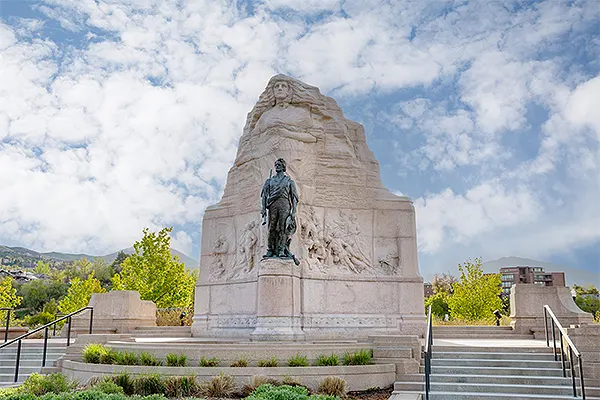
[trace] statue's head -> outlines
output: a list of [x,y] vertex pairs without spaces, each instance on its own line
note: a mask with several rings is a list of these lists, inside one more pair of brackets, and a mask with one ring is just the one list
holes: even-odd
[[281,159],[277,159],[274,164],[275,170],[277,172],[285,172],[286,170],[286,162],[284,159],[280,158]]
[[273,89],[274,102],[275,104],[282,103],[291,103],[292,99],[293,91],[289,83],[285,80],[278,80],[273,83]]

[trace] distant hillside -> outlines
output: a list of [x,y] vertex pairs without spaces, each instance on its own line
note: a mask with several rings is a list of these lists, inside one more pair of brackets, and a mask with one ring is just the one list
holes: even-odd
[[[53,266],[58,267],[65,263],[84,258],[91,260],[95,258],[100,258],[109,264],[113,262],[119,252],[117,252],[102,256],[94,256],[86,254],[74,254],[54,252],[40,253],[26,248],[2,246],[0,245],[0,265],[17,266],[27,268],[33,268],[41,260],[48,262]],[[180,261],[184,263],[187,269],[193,269],[198,268],[200,262],[175,249],[171,249],[171,254],[179,256]],[[133,248],[120,250],[128,254],[133,254]]]
[[564,272],[565,274],[566,285],[570,286],[574,284],[585,286],[592,284],[599,288],[600,288],[600,271],[594,272],[572,267],[568,267],[547,262],[539,261],[531,259],[516,257],[503,257],[497,260],[489,261],[483,263],[484,272],[489,273],[497,273],[499,268],[507,266],[537,266],[544,267],[546,272]]

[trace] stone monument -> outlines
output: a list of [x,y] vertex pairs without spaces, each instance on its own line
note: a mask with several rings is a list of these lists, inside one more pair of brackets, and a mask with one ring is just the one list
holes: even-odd
[[[270,81],[247,118],[234,164],[229,172],[222,199],[218,204],[208,207],[203,218],[200,273],[196,288],[192,334],[196,336],[264,339],[363,338],[376,333],[423,334],[425,329],[423,298],[423,281],[418,272],[414,206],[407,197],[394,195],[382,185],[378,164],[367,145],[363,126],[345,118],[335,100],[320,93],[319,89],[284,75],[275,75]],[[267,215],[270,200],[265,188],[273,176],[265,182],[276,160],[275,169],[281,168],[293,186],[288,185],[289,215]],[[265,218],[278,226],[279,237],[268,235],[275,225],[265,224]]]

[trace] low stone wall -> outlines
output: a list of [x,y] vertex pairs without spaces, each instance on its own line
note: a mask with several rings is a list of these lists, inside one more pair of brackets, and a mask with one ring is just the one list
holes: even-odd
[[[16,327],[10,326],[8,332],[8,340],[13,339],[18,337],[29,332],[27,327]],[[6,332],[6,328],[4,327],[1,332],[1,336],[0,339],[3,340]]]
[[69,360],[64,360],[62,364],[62,373],[82,384],[88,383],[91,378],[117,374],[124,372],[134,375],[140,375],[157,373],[166,376],[195,376],[199,382],[209,381],[212,377],[222,373],[233,376],[239,389],[254,377],[259,375],[277,379],[281,379],[285,376],[293,377],[314,391],[326,376],[337,376],[346,380],[349,391],[364,390],[377,387],[382,388],[391,386],[395,382],[396,374],[395,364],[387,364],[350,366],[294,367],[197,367],[135,366],[92,364]]

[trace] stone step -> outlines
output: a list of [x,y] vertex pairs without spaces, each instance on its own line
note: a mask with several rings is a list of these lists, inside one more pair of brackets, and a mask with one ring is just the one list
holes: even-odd
[[[523,353],[505,352],[443,352],[434,350],[432,357],[433,360],[446,359],[476,359],[519,360],[523,358]],[[527,360],[546,361],[554,361],[554,356],[550,353],[532,353],[527,355]]]
[[494,383],[512,385],[532,385],[567,386],[571,387],[572,383],[570,378],[557,377],[537,376],[499,375],[485,375],[463,376],[451,374],[431,374],[431,382],[442,383]]
[[139,326],[134,329],[134,331],[141,331],[148,330],[155,331],[153,330],[172,331],[180,331],[191,332],[191,326]]
[[438,359],[431,365],[440,366],[452,366],[456,367],[460,366],[481,367],[499,367],[522,368],[551,368],[555,367],[555,361],[520,360],[492,359]]
[[[573,393],[571,386],[551,385],[525,385],[511,384],[489,383],[480,383],[445,382],[443,383],[435,382],[431,380],[431,391],[435,392],[458,393],[477,393],[508,394],[537,394],[567,396]],[[396,382],[394,385],[394,390],[399,391],[416,391],[424,389],[424,383],[410,382]]]
[[500,347],[488,346],[484,347],[474,346],[460,346],[434,345],[432,349],[432,354],[439,352],[474,352],[511,353],[517,352],[521,354],[540,353],[552,354],[552,349],[545,347],[514,347],[506,346]]
[[521,376],[539,376],[562,377],[562,370],[560,367],[544,368],[534,368],[536,369],[520,367],[479,367],[469,366],[465,367],[453,366],[441,366],[431,365],[432,374],[438,374],[473,375],[503,375],[512,376],[516,375]]
[[[20,360],[20,365],[25,367],[40,366],[41,364],[41,357],[38,359],[34,359]],[[16,359],[11,359],[13,360],[8,360],[0,361],[0,368],[3,367],[10,367],[14,368]],[[60,357],[55,357],[53,358],[47,358],[46,361],[46,365],[51,364]]]
[[434,332],[439,331],[474,331],[497,332],[513,332],[513,328],[510,326],[500,326],[500,327],[493,325],[483,325],[463,326],[441,325],[437,325],[432,327]]
[[502,333],[489,333],[481,332],[483,333],[469,332],[457,332],[453,333],[449,332],[442,333],[434,333],[433,336],[434,340],[437,339],[458,339],[456,338],[465,339],[491,339],[514,340],[525,340],[534,339],[534,335],[530,334]]
[[[553,394],[549,395],[535,394],[524,394],[502,393],[496,393],[492,394],[476,392],[469,392],[457,393],[451,392],[431,391],[429,398],[431,400],[511,400],[539,400],[543,399],[550,400],[569,399],[573,399],[573,395],[561,395]],[[598,397],[590,397],[586,396],[586,399],[591,400],[598,400]]]

